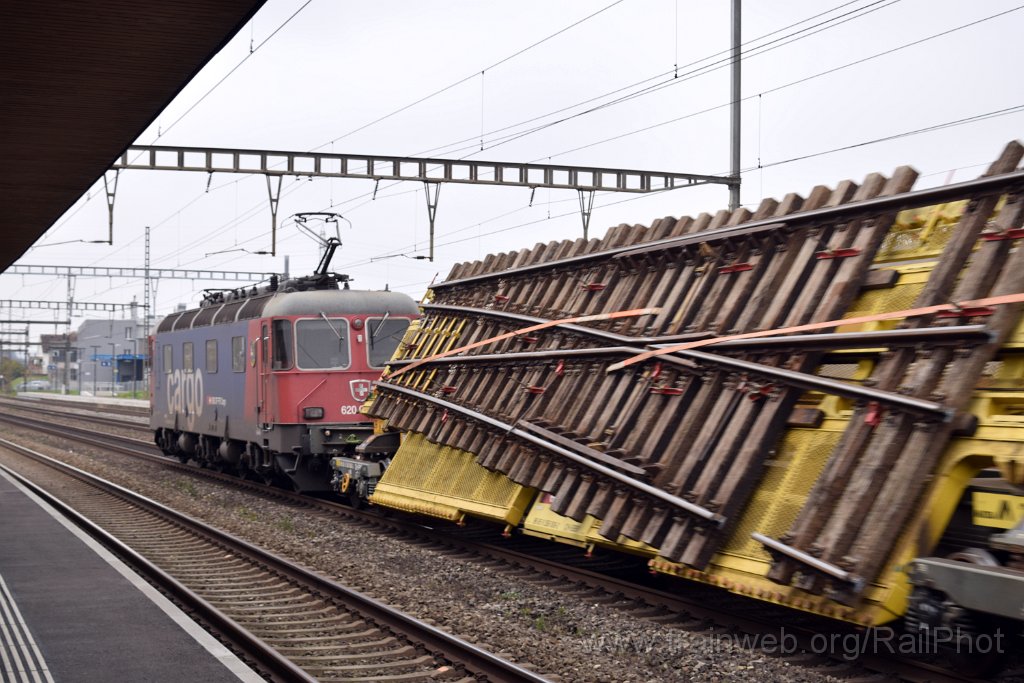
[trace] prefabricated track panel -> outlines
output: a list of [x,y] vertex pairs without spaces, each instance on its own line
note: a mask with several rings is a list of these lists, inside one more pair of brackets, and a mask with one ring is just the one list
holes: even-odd
[[[889,234],[898,210],[961,199],[970,200],[914,306],[1024,291],[1024,253],[1009,249],[1020,236],[1021,145],[1012,142],[986,174],[992,179],[910,194],[916,172],[902,167],[889,179],[874,173],[860,185],[847,181],[832,189],[817,187],[807,196],[765,201],[756,209],[656,221],[651,227],[623,225],[610,230],[603,240],[554,242],[457,266],[435,292],[417,332],[401,347],[391,377],[380,384],[371,411],[400,429],[425,434],[430,440],[476,454],[479,463],[523,485],[554,494],[553,510],[579,521],[589,514],[601,520],[600,534],[611,541],[620,535],[657,547],[664,558],[703,568],[730,532],[754,490],[809,381],[825,393],[844,393],[851,384],[815,377],[824,353],[803,347],[705,347],[700,354],[682,352],[608,373],[610,365],[651,345],[839,320],[864,289],[887,286],[886,274],[870,270],[882,247],[901,237]],[[948,338],[891,344],[864,385],[855,413],[785,542],[799,555],[821,557],[844,578],[876,576],[920,496],[983,367],[1018,320],[1019,303],[983,310],[908,319],[905,327],[927,329],[983,322],[991,338]],[[604,321],[545,326],[404,371],[405,360],[422,359],[545,321],[639,309],[658,310]],[[780,556],[772,577],[819,593],[826,588],[824,575],[807,569],[795,577],[792,556]],[[1008,196],[997,216],[993,213],[1002,195]],[[843,581],[843,590],[864,582]]]

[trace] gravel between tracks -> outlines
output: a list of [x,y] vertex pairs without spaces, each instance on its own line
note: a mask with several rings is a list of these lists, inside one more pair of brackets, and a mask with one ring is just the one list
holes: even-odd
[[[77,446],[72,451],[48,437],[3,426],[0,433],[13,440],[29,437],[36,449],[102,476],[307,566],[503,656],[536,669],[556,681],[732,681],[757,679],[761,681],[833,681],[838,679],[738,645],[741,636],[729,633],[698,633],[633,618],[608,605],[592,603],[509,576],[506,572],[419,546],[344,520],[330,520],[302,509],[217,485],[146,463],[136,463],[126,470],[127,458]],[[0,451],[0,461],[16,462],[11,454]]]

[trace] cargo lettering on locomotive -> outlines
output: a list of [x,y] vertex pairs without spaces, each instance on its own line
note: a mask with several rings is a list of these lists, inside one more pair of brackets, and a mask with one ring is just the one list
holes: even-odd
[[202,370],[198,369],[188,372],[178,369],[170,374],[167,383],[167,403],[169,410],[188,416],[194,416],[203,412],[204,394]]

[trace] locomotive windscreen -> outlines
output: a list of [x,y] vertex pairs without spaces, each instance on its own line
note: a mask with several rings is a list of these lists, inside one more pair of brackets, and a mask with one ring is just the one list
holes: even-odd
[[329,319],[325,317],[320,319],[303,319],[296,322],[297,352],[296,358],[299,369],[336,369],[348,367],[350,363],[348,323],[344,318]]
[[369,332],[368,355],[368,362],[371,367],[383,367],[392,357],[410,324],[409,319],[385,317],[387,318],[368,318],[367,323],[367,328]]

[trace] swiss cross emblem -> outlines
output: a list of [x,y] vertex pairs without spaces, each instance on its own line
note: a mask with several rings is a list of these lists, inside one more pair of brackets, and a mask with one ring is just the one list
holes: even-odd
[[351,393],[354,399],[359,402],[365,401],[371,393],[372,384],[371,380],[359,379],[349,381]]

